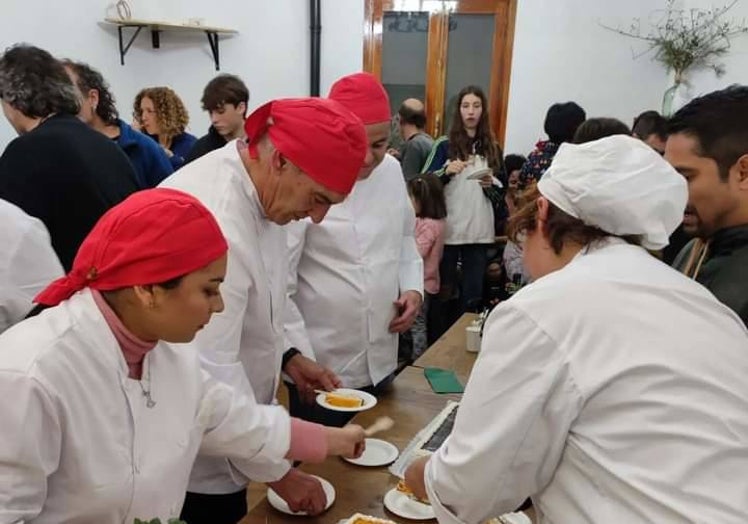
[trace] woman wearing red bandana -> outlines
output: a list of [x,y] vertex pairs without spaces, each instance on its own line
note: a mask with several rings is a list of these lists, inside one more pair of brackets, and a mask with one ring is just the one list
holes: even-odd
[[191,466],[197,453],[249,460],[277,460],[282,457],[320,462],[329,454],[358,455],[364,434],[360,427],[331,429],[291,419],[281,407],[257,406],[253,400],[214,380],[201,370],[196,352],[190,347],[170,344],[189,342],[223,305],[219,287],[226,273],[227,244],[213,216],[195,198],[169,188],[138,192],[104,215],[81,245],[70,274],[52,283],[35,301],[54,307],[13,327],[0,336],[0,395],[7,401],[0,403],[0,486],[0,522],[53,523],[88,522],[105,524],[155,518],[167,519],[179,516]]

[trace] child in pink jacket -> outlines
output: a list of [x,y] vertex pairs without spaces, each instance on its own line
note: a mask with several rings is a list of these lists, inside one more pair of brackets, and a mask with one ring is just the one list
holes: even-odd
[[408,190],[416,216],[416,225],[415,234],[418,249],[424,261],[424,298],[422,308],[411,329],[413,343],[412,360],[416,359],[428,348],[427,323],[429,305],[439,291],[440,286],[439,265],[441,260],[444,244],[446,206],[442,184],[436,176],[431,174],[424,174],[408,181]]

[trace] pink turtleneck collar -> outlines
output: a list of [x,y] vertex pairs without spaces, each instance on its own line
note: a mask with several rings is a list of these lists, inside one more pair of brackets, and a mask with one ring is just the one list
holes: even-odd
[[146,354],[156,346],[156,343],[143,341],[129,331],[109,305],[99,291],[92,290],[93,297],[95,302],[119,344],[126,362],[129,370],[128,375],[129,378],[140,380],[142,373],[143,361]]

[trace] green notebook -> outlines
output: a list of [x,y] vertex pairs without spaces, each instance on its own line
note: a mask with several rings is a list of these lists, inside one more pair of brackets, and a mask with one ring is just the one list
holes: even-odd
[[442,394],[447,393],[464,393],[464,388],[457,378],[453,371],[439,368],[424,368],[424,374],[433,390],[436,393]]

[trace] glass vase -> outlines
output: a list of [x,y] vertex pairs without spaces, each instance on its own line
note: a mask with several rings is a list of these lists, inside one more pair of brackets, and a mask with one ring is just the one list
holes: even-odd
[[667,118],[671,117],[675,111],[674,104],[674,100],[680,86],[681,82],[676,81],[671,87],[666,90],[663,96],[662,105],[662,115]]

